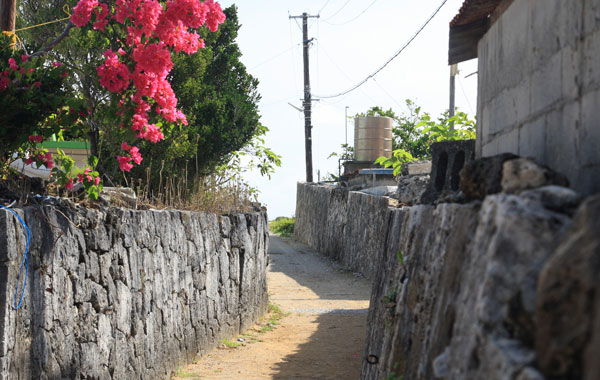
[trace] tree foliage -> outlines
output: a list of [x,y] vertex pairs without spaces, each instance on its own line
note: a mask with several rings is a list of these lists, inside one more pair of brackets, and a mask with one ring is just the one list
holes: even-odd
[[[254,161],[263,173],[269,174],[280,164],[278,156],[264,146],[263,136],[268,129],[260,124],[257,104],[260,99],[257,89],[258,81],[248,73],[240,60],[241,53],[235,41],[240,27],[235,5],[225,10],[226,20],[215,33],[209,33],[205,27],[197,30],[207,46],[195,54],[172,54],[174,66],[167,78],[179,100],[177,107],[187,116],[188,126],[173,123],[161,124],[161,130],[166,138],[155,145],[143,140],[135,142],[141,154],[145,159],[130,172],[131,177],[147,179],[149,171],[151,183],[156,184],[160,169],[173,175],[202,175],[216,172],[228,164],[234,165],[232,170],[241,172],[240,166],[236,167],[235,156],[257,154]],[[116,52],[120,46],[115,36],[118,31],[109,24],[103,32],[72,28],[68,37],[51,52],[55,59],[62,61],[73,74],[65,89],[73,99],[82,99],[89,110],[85,132],[73,137],[90,141],[93,154],[99,157],[99,169],[116,184],[124,179],[119,175],[117,157],[122,141],[128,141],[128,131],[120,126],[120,110],[115,98],[99,83],[96,75],[97,63],[108,48]],[[18,27],[33,25],[65,17],[64,9],[72,9],[78,0],[19,0]],[[31,51],[45,45],[62,32],[65,23],[55,23],[45,27],[26,30],[19,33]]]
[[408,112],[404,112],[398,115],[391,109],[385,110],[377,106],[373,107],[364,113],[357,114],[356,116],[385,116],[393,119],[393,131],[392,154],[390,158],[380,157],[374,162],[385,167],[394,167],[394,175],[398,175],[403,165],[409,162],[420,160],[430,159],[429,149],[431,144],[438,141],[471,139],[475,139],[475,122],[466,113],[456,110],[455,115],[450,118],[447,110],[435,119],[428,113],[422,111],[421,107],[417,105],[411,100],[407,98],[406,105]]

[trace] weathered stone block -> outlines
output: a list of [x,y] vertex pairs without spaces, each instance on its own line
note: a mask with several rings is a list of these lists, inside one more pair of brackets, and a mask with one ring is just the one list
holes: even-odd
[[512,193],[517,193],[524,190],[536,188],[548,185],[555,185],[567,187],[569,183],[565,176],[555,172],[549,168],[541,165],[530,159],[526,158],[516,158],[504,162],[502,168],[502,174],[501,187],[503,192]]
[[518,157],[510,152],[495,156],[481,158],[467,163],[464,168],[460,173],[460,189],[468,199],[483,199],[488,195],[499,193],[502,189],[501,184],[503,163],[507,161]]
[[431,147],[432,161],[432,167],[429,186],[421,198],[421,202],[427,204],[432,203],[443,194],[457,192],[459,188],[460,177],[459,173],[467,163],[474,159],[475,153],[475,140],[461,140],[457,141],[447,141],[434,143]]
[[432,165],[431,161],[417,161],[405,164],[402,168],[401,175],[405,176],[408,175],[429,175],[431,172]]
[[406,205],[414,205],[420,201],[429,184],[430,180],[430,175],[410,175],[408,176],[403,176],[398,179],[398,184],[396,196],[400,202]]
[[600,230],[600,196],[596,196],[584,201],[574,219],[574,224],[564,240],[557,248],[554,255],[544,267],[539,279],[536,318],[536,351],[539,365],[543,373],[550,378],[562,378],[591,380],[600,377],[600,362],[596,359],[600,348],[600,280],[600,238],[598,234]]

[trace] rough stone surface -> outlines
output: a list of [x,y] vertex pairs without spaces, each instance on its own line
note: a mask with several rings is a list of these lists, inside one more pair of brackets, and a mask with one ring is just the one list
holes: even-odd
[[363,363],[362,380],[381,379],[393,372],[409,379],[513,379],[517,380],[572,379],[597,379],[599,374],[597,355],[600,349],[600,279],[600,247],[599,226],[600,197],[591,198],[579,206],[574,222],[569,215],[579,198],[572,190],[555,186],[548,186],[514,195],[500,194],[489,196],[481,203],[460,204],[441,204],[435,207],[419,205],[390,211],[385,249],[374,284],[369,315],[366,355],[377,356],[378,364]]
[[211,214],[173,211],[138,211],[113,208],[94,210],[59,202],[55,205],[34,206],[16,210],[32,230],[29,270],[23,306],[17,311],[13,308],[16,280],[25,240],[20,224],[6,211],[0,211],[0,307],[0,379],[168,379],[181,363],[188,362],[212,347],[222,338],[231,336],[248,327],[267,309],[266,273],[268,234],[265,214],[257,212],[219,217]]
[[423,161],[417,161],[408,163],[403,165],[401,173],[403,176],[412,175],[431,175],[432,163],[428,160]]
[[406,205],[412,205],[418,203],[429,184],[430,176],[428,175],[406,175],[398,178],[398,184],[396,196],[400,202]]
[[[570,189],[554,185],[523,191],[519,194],[501,193],[487,196],[484,200],[463,204],[453,203],[382,209],[377,201],[354,196],[342,190],[299,184],[299,203],[304,209],[297,209],[298,237],[311,242],[322,252],[327,238],[337,243],[326,247],[330,257],[343,258],[346,250],[358,246],[363,255],[377,262],[368,320],[367,340],[361,380],[387,379],[392,372],[406,379],[421,380],[437,378],[454,380],[473,379],[539,380],[578,379],[590,380],[600,378],[597,355],[600,350],[600,223],[600,195],[580,202],[580,196]],[[364,242],[382,249],[380,253],[365,246]],[[345,243],[350,235],[359,238]],[[373,230],[379,231],[379,241]]]
[[580,208],[574,219],[574,223],[567,239],[557,248],[556,253],[541,272],[538,287],[537,310],[536,351],[539,365],[543,373],[550,378],[579,379],[590,380],[600,378],[600,364],[598,357],[600,349],[600,240],[597,236],[600,231],[600,195],[587,200]]
[[[440,378],[453,380],[474,379],[542,380],[547,379],[595,379],[599,377],[597,354],[600,349],[600,240],[599,231],[600,195],[580,203],[580,197],[570,189],[552,185],[513,194],[502,193],[488,196],[481,202],[462,204],[453,203],[372,210],[376,203],[319,186],[299,185],[299,195],[318,203],[317,211],[300,211],[301,234],[306,240],[318,233],[336,239],[334,211],[343,208],[346,224],[354,218],[353,232],[348,235],[348,224],[336,231],[346,238],[356,236],[382,249],[380,255],[361,246],[364,255],[377,262],[368,320],[367,341],[361,379],[366,380],[387,378],[392,372],[412,380]],[[358,239],[348,243],[338,240],[337,246],[328,246],[330,257],[342,257],[348,248],[360,244]],[[383,242],[355,232],[378,230]],[[313,217],[310,223],[304,218]]]
[[460,173],[460,180],[459,187],[468,200],[483,200],[486,196],[501,192],[502,174],[504,161],[513,160],[519,157],[510,153],[506,153],[490,157],[486,157],[474,160],[466,164]]
[[554,185],[568,187],[569,184],[567,178],[547,167],[540,165],[532,159],[526,158],[519,158],[503,162],[501,187],[503,192],[510,193],[517,193],[524,190],[536,188],[548,185]]
[[379,186],[377,187],[370,188],[364,189],[359,191],[363,193],[378,196],[390,196],[395,195],[396,190],[397,190],[396,186]]
[[329,186],[321,186],[312,184],[298,183],[297,190],[296,219],[294,229],[294,238],[327,256],[340,262],[349,269],[359,272],[370,278],[374,276],[385,239],[384,233],[387,224],[386,215],[389,203],[387,197],[381,197]]
[[138,200],[136,195],[132,188],[112,187],[104,187],[101,192],[100,197],[106,204],[116,206],[124,206],[129,208],[136,209]]

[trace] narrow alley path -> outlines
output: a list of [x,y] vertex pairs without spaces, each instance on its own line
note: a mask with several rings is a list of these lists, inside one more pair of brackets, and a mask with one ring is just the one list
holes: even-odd
[[204,357],[197,363],[182,370],[175,379],[237,379],[244,380],[267,379],[319,379],[354,380],[359,378],[364,345],[367,313],[371,288],[369,281],[343,270],[307,247],[287,239],[271,235],[270,244],[270,264],[268,268],[268,282],[270,302],[280,306],[283,311],[288,313],[274,330],[261,333],[251,333],[255,338],[241,337],[245,340],[239,348],[220,347]]

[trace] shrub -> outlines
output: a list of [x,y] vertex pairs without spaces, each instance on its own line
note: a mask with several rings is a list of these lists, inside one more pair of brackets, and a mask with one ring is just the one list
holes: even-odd
[[294,228],[295,218],[291,217],[292,218],[286,217],[279,217],[269,223],[270,231],[283,237],[287,237],[293,235]]

